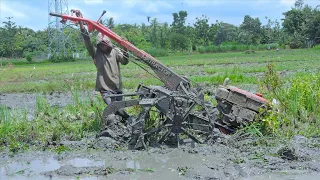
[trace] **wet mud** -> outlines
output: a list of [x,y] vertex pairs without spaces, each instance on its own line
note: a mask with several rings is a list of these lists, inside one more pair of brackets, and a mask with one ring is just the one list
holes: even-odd
[[[259,145],[261,140],[253,139],[249,138],[240,140],[231,136],[222,136],[217,143],[209,145],[190,144],[186,143],[178,148],[165,146],[153,147],[147,150],[136,150],[118,149],[114,148],[117,142],[111,138],[107,137],[94,138],[86,141],[80,141],[60,142],[65,146],[73,150],[60,153],[45,151],[30,151],[10,156],[6,153],[2,152],[0,158],[0,175],[1,179],[113,179],[244,179],[259,179],[263,180],[270,179],[319,179],[320,175],[320,139],[308,139],[301,136],[297,136],[285,144],[271,140],[263,140],[264,145]],[[270,147],[269,143],[277,143]]]

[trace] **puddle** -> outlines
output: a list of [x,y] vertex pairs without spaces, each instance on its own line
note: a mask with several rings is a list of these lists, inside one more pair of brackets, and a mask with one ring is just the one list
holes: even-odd
[[44,177],[45,176],[40,176],[39,174],[50,171],[53,171],[60,168],[61,167],[58,161],[51,157],[49,158],[45,158],[33,160],[29,162],[27,161],[12,162],[5,165],[0,165],[0,179],[4,178],[5,179],[43,179]]
[[86,158],[74,158],[74,159],[67,161],[66,164],[62,164],[65,165],[71,165],[75,167],[89,167],[104,166],[105,163],[102,161],[93,161]]
[[[86,167],[91,167],[104,166],[104,162],[102,161],[95,161],[84,158],[76,158],[69,160],[65,162],[60,162],[56,160],[52,157],[48,157],[50,158],[46,158],[36,159],[29,162],[28,161],[10,162],[4,165],[0,165],[0,179],[45,179],[49,178],[44,176],[40,174],[42,174],[46,172],[54,171],[65,165],[71,165],[77,168]],[[88,177],[90,178],[84,178],[87,179],[95,179],[92,177]],[[71,178],[66,178],[69,179]]]
[[[156,155],[152,154],[148,155],[146,154],[138,156],[135,156],[135,159],[127,161],[119,162],[110,162],[108,163],[117,169],[130,169],[134,172],[130,174],[130,179],[161,179],[176,179],[184,177],[180,175],[178,168],[190,167],[190,168],[205,164],[208,162],[217,161],[217,158],[206,157],[198,154],[191,154],[186,152],[182,152],[177,150],[172,151],[172,152],[164,154],[158,154]],[[110,174],[110,178],[114,178],[118,179],[117,175]],[[123,179],[129,178],[129,176],[122,176]],[[106,165],[108,164],[106,161]]]

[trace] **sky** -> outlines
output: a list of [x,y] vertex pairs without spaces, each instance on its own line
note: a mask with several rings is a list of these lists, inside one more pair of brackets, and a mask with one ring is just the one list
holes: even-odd
[[[217,20],[236,25],[240,25],[245,15],[249,15],[252,17],[258,17],[264,25],[267,21],[265,17],[275,20],[281,21],[283,17],[282,13],[288,11],[294,6],[295,0],[161,0],[86,0],[62,0],[67,2],[69,10],[74,9],[78,9],[82,11],[83,16],[92,20],[98,19],[104,9],[107,11],[103,19],[113,17],[116,24],[121,23],[136,24],[140,25],[142,23],[149,24],[147,17],[157,18],[158,22],[162,23],[166,22],[171,24],[173,20],[172,13],[183,10],[188,12],[186,23],[191,25],[196,21],[196,17],[200,17],[205,14],[209,19],[209,23],[215,23]],[[1,26],[3,26],[2,22],[7,20],[6,17],[13,17],[13,21],[18,25],[30,28],[36,31],[45,29],[49,23],[55,19],[49,17],[49,1],[53,2],[56,0],[0,0],[0,18]],[[320,0],[304,0],[305,4],[315,7],[320,4]],[[55,7],[51,5],[52,9]]]

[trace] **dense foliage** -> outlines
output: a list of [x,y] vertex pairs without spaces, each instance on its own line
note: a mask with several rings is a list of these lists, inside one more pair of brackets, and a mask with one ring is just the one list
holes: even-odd
[[[172,14],[173,20],[172,24],[158,22],[157,18],[151,19],[148,17],[149,21],[148,24],[115,24],[113,18],[103,20],[102,23],[140,48],[150,53],[155,56],[162,56],[166,55],[170,52],[197,51],[201,53],[208,52],[243,51],[250,49],[255,46],[261,45],[265,48],[271,44],[271,46],[277,45],[277,48],[301,48],[314,45],[320,42],[320,15],[319,6],[314,8],[304,4],[303,0],[297,0],[294,7],[290,10],[283,13],[285,19],[277,20],[272,20],[266,17],[268,21],[264,26],[258,18],[254,18],[248,15],[245,16],[241,25],[237,26],[216,20],[216,23],[209,24],[209,19],[206,15],[196,18],[195,24],[185,24],[188,17],[188,12],[184,11],[180,11]],[[29,28],[16,25],[13,17],[5,17],[7,18],[0,28],[0,57],[14,58],[27,57],[33,57],[43,55],[39,58],[48,58],[48,48],[49,44],[48,29],[35,32],[35,31]],[[69,34],[67,49],[67,53],[86,53],[85,47],[78,29],[66,26],[64,32]],[[261,48],[252,48],[256,50]]]

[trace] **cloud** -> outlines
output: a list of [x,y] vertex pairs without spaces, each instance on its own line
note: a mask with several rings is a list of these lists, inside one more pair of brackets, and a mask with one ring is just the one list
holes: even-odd
[[118,20],[123,16],[119,13],[108,11],[107,11],[105,15],[107,18],[111,18],[111,16],[114,20]]
[[182,5],[185,4],[192,7],[204,7],[217,4],[222,3],[225,1],[213,0],[185,0],[181,3]]
[[[18,8],[11,8],[10,6],[3,2],[0,2],[0,10],[1,16],[10,17],[14,17],[19,19],[23,19],[27,17],[25,13],[24,13],[20,10],[14,10],[16,9],[20,9]],[[12,7],[14,7],[13,5]]]
[[[36,2],[42,3],[46,6],[45,10],[43,7],[37,6],[35,2],[31,3],[24,1],[11,1],[7,0],[7,1],[0,0],[0,18],[1,16],[0,22],[7,21],[4,17],[13,17],[12,21],[16,23],[17,26],[28,27],[33,29],[36,30],[44,29],[48,24],[48,9],[47,11],[48,6],[47,2],[45,3],[44,4],[41,0]],[[3,25],[1,22],[0,26]]]
[[156,13],[160,12],[161,9],[172,9],[173,7],[173,6],[163,1],[147,1],[145,5],[146,6],[142,6],[142,10],[146,13]]
[[88,5],[92,5],[103,4],[103,0],[84,0],[84,3]]
[[121,3],[123,7],[128,8],[130,8],[128,9],[135,7],[138,3],[139,5],[139,0],[123,0]]
[[295,0],[280,0],[280,4],[282,4],[288,7],[293,7],[295,3]]
[[154,1],[148,0],[124,0],[120,2],[119,2],[122,6],[122,8],[128,9],[130,10],[139,9],[145,13],[157,13],[161,11],[163,9],[170,9],[174,8],[169,2],[171,1],[167,1],[153,0]]

